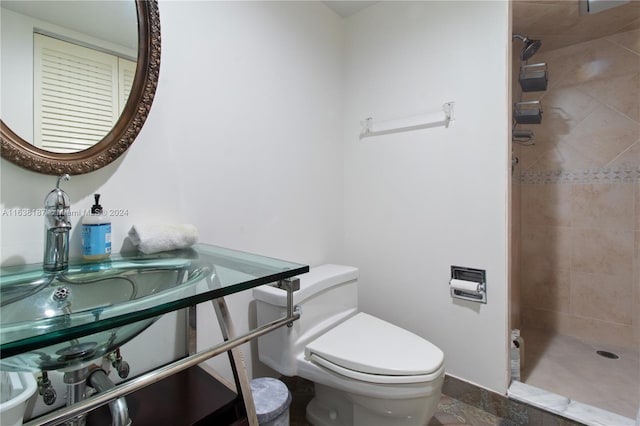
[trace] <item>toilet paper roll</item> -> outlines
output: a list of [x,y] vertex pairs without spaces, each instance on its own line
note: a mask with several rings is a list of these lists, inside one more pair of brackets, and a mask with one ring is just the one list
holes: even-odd
[[457,279],[451,279],[450,284],[451,288],[465,292],[472,293],[480,293],[481,283],[476,282]]

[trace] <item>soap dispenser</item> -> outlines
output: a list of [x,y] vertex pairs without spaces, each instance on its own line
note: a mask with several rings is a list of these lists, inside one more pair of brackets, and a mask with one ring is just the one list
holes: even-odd
[[91,208],[91,214],[84,215],[82,219],[82,257],[89,260],[96,260],[105,259],[109,257],[111,253],[111,221],[109,216],[105,214],[101,205],[99,204],[100,194],[94,194],[95,203]]

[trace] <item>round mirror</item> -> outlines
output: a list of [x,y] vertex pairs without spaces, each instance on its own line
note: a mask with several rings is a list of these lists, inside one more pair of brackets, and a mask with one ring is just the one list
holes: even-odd
[[149,112],[157,85],[160,62],[160,28],[157,0],[115,1],[46,1],[2,0],[1,28],[2,102],[0,122],[0,137],[2,157],[22,167],[44,174],[79,174],[91,172],[107,165],[124,153],[136,138]]

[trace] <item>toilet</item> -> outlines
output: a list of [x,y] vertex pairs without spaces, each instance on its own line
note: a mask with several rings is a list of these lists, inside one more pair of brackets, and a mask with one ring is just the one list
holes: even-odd
[[[350,266],[334,265],[323,265],[311,269],[309,273],[300,275],[300,289],[293,294],[293,303],[302,315],[291,327],[282,327],[258,338],[259,360],[284,376],[298,376],[314,382],[315,394],[306,409],[307,420],[314,425],[401,426],[425,426],[436,410],[444,378],[444,354],[439,348],[417,335],[358,310],[358,269]],[[256,300],[258,326],[286,316],[286,291],[270,286],[253,288],[253,296]]]

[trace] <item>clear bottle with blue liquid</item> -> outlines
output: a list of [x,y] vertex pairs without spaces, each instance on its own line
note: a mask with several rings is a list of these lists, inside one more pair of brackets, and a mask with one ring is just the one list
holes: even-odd
[[109,216],[105,214],[102,207],[99,203],[100,194],[94,194],[95,203],[91,208],[91,214],[83,216],[82,221],[82,257],[89,260],[99,260],[108,258],[111,253],[111,220]]

